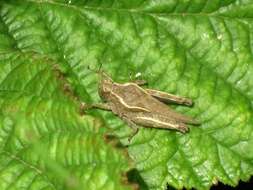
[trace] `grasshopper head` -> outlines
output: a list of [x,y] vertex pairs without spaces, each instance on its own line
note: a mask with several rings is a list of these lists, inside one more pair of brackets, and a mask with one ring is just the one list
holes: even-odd
[[99,78],[98,92],[100,97],[105,101],[107,101],[109,99],[111,91],[112,91],[113,83],[113,81],[105,72],[101,70],[101,65],[98,71],[93,69],[91,69],[88,65],[88,69],[98,74]]
[[101,71],[100,74],[101,79],[100,77],[99,88],[99,94],[102,99],[106,101],[109,97],[112,90],[113,82],[112,80],[105,72]]

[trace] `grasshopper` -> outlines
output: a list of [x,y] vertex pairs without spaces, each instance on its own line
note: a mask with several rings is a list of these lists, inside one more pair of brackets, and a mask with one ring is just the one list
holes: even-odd
[[188,106],[192,106],[192,100],[187,98],[182,97],[152,89],[148,89],[142,88],[142,85],[146,84],[146,81],[141,81],[139,80],[121,84],[113,81],[104,71],[99,71],[101,78],[100,78],[98,90],[99,95],[104,102],[105,103],[95,103],[87,106],[86,108],[96,108],[111,111],[118,116],[130,126],[134,130],[129,140],[138,132],[138,126],[149,127],[153,128],[174,129],[184,133],[188,131],[188,128],[186,124],[198,125],[200,123],[194,119],[190,117],[186,116],[174,111],[165,104],[169,102]]

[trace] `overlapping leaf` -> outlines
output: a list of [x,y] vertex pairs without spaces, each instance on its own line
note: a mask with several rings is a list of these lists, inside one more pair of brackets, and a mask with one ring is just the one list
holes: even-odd
[[[194,108],[176,108],[181,112],[196,117],[203,122],[199,128],[191,127],[190,133],[183,135],[174,131],[163,131],[155,129],[142,129],[129,146],[129,153],[134,160],[141,175],[150,189],[164,189],[167,184],[179,188],[184,186],[188,188],[207,189],[218,181],[235,186],[240,179],[247,180],[253,172],[253,153],[252,149],[253,141],[252,130],[253,124],[252,117],[253,83],[252,76],[253,72],[252,49],[252,20],[253,4],[249,1],[238,1],[234,0],[222,1],[122,1],[71,1],[12,1],[1,6],[1,25],[0,30],[2,31],[0,48],[1,52],[18,50],[25,52],[33,51],[51,58],[55,59],[65,74],[75,92],[82,101],[91,102],[99,101],[97,93],[97,80],[96,75],[88,70],[87,65],[97,69],[102,64],[104,69],[117,81],[128,81],[130,74],[141,73],[143,78],[148,80],[150,87],[192,98],[195,102]],[[107,124],[124,142],[129,130],[119,119],[109,113],[100,112],[99,117],[104,119]],[[13,100],[3,99],[7,107]],[[12,82],[14,76],[7,81]],[[66,122],[73,120],[66,118]]]
[[103,137],[104,129],[98,119],[86,116],[81,116],[78,110],[78,103],[76,98],[71,94],[68,86],[56,64],[44,57],[29,53],[12,52],[0,54],[0,66],[1,70],[0,79],[0,103],[1,107],[0,122],[0,169],[0,189],[86,189],[131,189],[122,184],[122,173],[127,171],[128,165],[128,161],[123,154],[118,151],[111,146],[106,144]]

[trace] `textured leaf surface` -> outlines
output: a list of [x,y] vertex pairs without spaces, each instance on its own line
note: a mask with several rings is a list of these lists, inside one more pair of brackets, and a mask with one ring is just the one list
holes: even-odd
[[103,129],[99,120],[86,116],[81,116],[78,112],[78,105],[75,99],[66,91],[66,83],[57,69],[57,66],[44,57],[39,57],[33,54],[17,53],[5,53],[0,55],[0,108],[1,106],[0,118],[0,189],[77,189],[131,189],[121,183],[121,175],[128,167],[128,161],[120,152],[104,142]]
[[[241,0],[210,1],[206,0],[192,1],[116,1],[82,1],[14,1],[2,3],[0,13],[0,51],[4,53],[17,51],[26,52],[32,51],[55,60],[81,101],[94,102],[100,101],[97,92],[97,76],[88,70],[87,65],[97,69],[102,62],[103,69],[111,75],[114,80],[121,81],[128,81],[130,74],[141,73],[143,78],[149,81],[149,87],[173,93],[192,98],[195,102],[194,108],[176,107],[178,111],[197,118],[202,121],[202,125],[198,128],[191,127],[190,133],[183,135],[177,132],[152,129],[141,129],[131,142],[128,149],[130,154],[149,189],[163,189],[168,185],[178,188],[186,187],[188,188],[207,189],[218,181],[235,186],[240,179],[246,181],[253,173],[253,121],[252,117],[253,89],[252,29],[253,5],[251,1]],[[28,74],[20,70],[20,76],[9,73],[12,68],[4,56],[2,60],[1,78],[5,78],[1,84],[2,104],[3,141],[11,141],[4,146],[3,156],[10,158],[16,158],[35,165],[39,163],[45,168],[49,168],[48,179],[45,183],[52,180],[55,186],[60,184],[51,172],[51,167],[39,162],[37,158],[30,157],[29,151],[36,151],[36,147],[17,153],[24,146],[29,143],[28,136],[41,136],[45,132],[48,136],[43,138],[43,146],[45,150],[50,151],[49,144],[58,142],[49,139],[67,138],[68,140],[75,137],[62,137],[58,131],[50,133],[43,123],[47,121],[51,125],[57,121],[51,118],[58,117],[57,122],[68,123],[74,126],[73,121],[86,122],[86,119],[68,118],[64,116],[69,107],[59,100],[60,95],[54,95],[63,112],[61,116],[54,115],[60,111],[52,111],[55,107],[51,96],[53,89],[51,79],[43,80],[42,76],[47,78],[49,73],[41,71],[41,77],[30,79],[34,70],[27,69]],[[117,136],[121,138],[123,143],[128,144],[126,138],[130,131],[123,122],[111,114],[101,111],[93,111],[95,117],[105,120],[107,126],[111,128]],[[66,164],[69,160],[59,154],[68,154],[66,149],[62,148],[58,154],[52,154],[51,160]],[[42,90],[39,86],[44,86],[42,91],[49,100],[44,103],[33,97]],[[15,93],[17,84],[21,90],[28,89],[34,96],[20,96],[20,89]],[[21,109],[30,110],[31,115],[37,115],[31,120],[25,119],[25,112]],[[33,125],[31,135],[27,136],[26,127]],[[8,137],[13,125],[18,125],[22,127],[14,127],[13,136]],[[24,165],[8,168],[6,163],[7,172],[12,174],[12,169]],[[31,80],[30,86],[25,83],[26,76]],[[77,158],[73,155],[70,160],[74,164]],[[50,111],[49,117],[42,115]],[[79,176],[85,170],[79,169]],[[39,111],[40,106],[46,111]],[[82,150],[77,148],[80,155]],[[35,122],[42,118],[42,122]],[[9,159],[2,158],[3,162]]]

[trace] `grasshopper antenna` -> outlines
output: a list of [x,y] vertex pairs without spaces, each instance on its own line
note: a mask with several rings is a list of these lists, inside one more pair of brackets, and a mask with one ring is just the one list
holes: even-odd
[[102,63],[99,67],[99,70],[96,70],[92,68],[88,65],[87,68],[89,70],[93,72],[94,72],[100,76],[102,76],[102,78],[106,78],[106,79],[111,81],[111,78],[104,72],[103,71],[101,68],[102,68]]
[[102,61],[101,64],[99,66],[98,72],[101,72],[102,66]]

